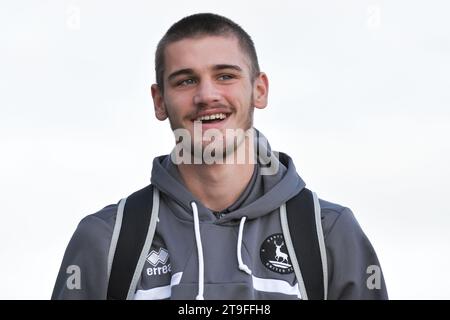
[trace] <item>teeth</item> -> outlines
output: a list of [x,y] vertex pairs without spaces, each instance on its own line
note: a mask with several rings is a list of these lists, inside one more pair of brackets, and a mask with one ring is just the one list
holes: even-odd
[[223,113],[218,113],[216,114],[203,116],[196,119],[196,121],[203,121],[219,119],[225,119],[226,117],[227,116]]

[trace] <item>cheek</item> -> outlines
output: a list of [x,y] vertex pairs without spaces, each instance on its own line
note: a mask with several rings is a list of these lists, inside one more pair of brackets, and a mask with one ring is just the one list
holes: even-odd
[[166,96],[165,101],[166,108],[169,114],[178,118],[183,117],[184,113],[188,112],[190,104],[189,101],[190,101],[188,97],[184,95],[176,94],[178,95],[170,95]]
[[248,88],[244,88],[244,90],[241,86],[240,88],[231,88],[225,92],[224,93],[225,98],[226,98],[231,105],[237,109],[236,111],[239,112],[246,111],[250,105],[251,101],[252,93],[250,89]]
[[184,93],[176,93],[178,94],[174,94],[169,97],[170,102],[175,105],[181,105],[187,102],[188,100],[188,95],[187,95]]

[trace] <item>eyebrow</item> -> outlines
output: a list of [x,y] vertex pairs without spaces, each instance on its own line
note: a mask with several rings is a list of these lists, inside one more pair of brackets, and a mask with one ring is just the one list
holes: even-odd
[[228,69],[232,69],[237,71],[242,72],[242,68],[237,65],[221,64],[217,65],[216,64],[213,68],[213,70],[217,71],[219,70]]
[[[193,69],[189,68],[184,68],[186,69],[182,69],[175,71],[168,76],[169,81],[176,77],[180,75],[191,75],[195,73]],[[217,64],[219,65],[214,65],[212,69],[216,71],[227,69],[231,69],[240,72],[242,72],[242,68],[237,65],[223,64]]]

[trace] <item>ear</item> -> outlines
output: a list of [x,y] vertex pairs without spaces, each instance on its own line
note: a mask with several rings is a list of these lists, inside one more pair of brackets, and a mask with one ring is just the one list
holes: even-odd
[[159,86],[157,84],[153,84],[151,87],[151,92],[153,100],[155,113],[156,118],[161,121],[165,120],[168,117],[164,102],[163,96]]
[[253,86],[253,90],[254,106],[257,108],[262,109],[266,107],[268,102],[268,91],[269,87],[268,78],[266,74],[262,72],[260,72],[260,73],[255,80]]

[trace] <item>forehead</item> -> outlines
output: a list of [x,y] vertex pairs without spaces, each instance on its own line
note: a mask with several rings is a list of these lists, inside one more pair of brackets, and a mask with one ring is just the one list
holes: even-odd
[[226,64],[237,65],[248,72],[250,65],[248,56],[242,50],[237,38],[233,36],[203,36],[203,37],[183,39],[169,44],[166,48],[164,53],[165,71],[165,76],[177,70],[189,68],[195,70],[201,70],[209,68],[215,65]]

